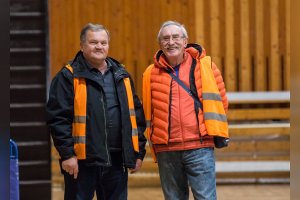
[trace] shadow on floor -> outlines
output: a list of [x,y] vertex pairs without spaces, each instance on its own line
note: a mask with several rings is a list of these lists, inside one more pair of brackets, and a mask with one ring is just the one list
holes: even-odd
[[[261,184],[257,185],[217,185],[217,192],[218,200],[265,200],[269,199],[276,200],[290,200],[290,188],[289,184],[266,184],[264,185]],[[161,188],[157,187],[142,187],[140,188],[137,187],[133,188],[129,188],[128,195],[128,200],[164,200]],[[53,187],[52,194],[52,200],[63,200],[63,189],[60,187]],[[192,200],[192,192],[189,199]]]

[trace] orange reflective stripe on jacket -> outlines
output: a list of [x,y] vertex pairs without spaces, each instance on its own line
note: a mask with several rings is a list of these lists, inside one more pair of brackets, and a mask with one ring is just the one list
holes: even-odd
[[[74,150],[76,154],[77,159],[86,159],[86,115],[87,99],[87,95],[86,82],[84,78],[78,78],[74,77],[73,81],[74,85],[74,117],[72,127],[72,134],[74,142]],[[135,152],[139,152],[138,137],[138,133],[136,119],[134,104],[131,86],[129,78],[125,78],[124,81],[125,86],[127,95],[129,111],[130,111],[130,117],[132,129],[132,141]],[[70,65],[66,65],[66,68],[73,73],[73,69]]]
[[[72,134],[74,142],[74,150],[78,160],[86,159],[86,112],[87,98],[86,83],[84,78],[75,78],[73,79],[74,83],[74,117],[72,127]],[[70,70],[73,74],[73,69],[70,65],[66,65],[66,68]]]
[[130,117],[132,128],[132,139],[134,150],[137,152],[139,152],[138,133],[138,132],[136,120],[136,116],[135,111],[133,98],[131,86],[129,77],[124,79],[124,84],[125,84],[128,101],[128,105],[130,113]]

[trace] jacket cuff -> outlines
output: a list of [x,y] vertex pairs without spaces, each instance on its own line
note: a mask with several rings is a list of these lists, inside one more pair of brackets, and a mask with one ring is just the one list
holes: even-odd
[[62,149],[60,149],[59,153],[62,161],[66,160],[74,156],[76,156],[76,155],[73,148],[64,149],[66,148]]
[[137,159],[139,159],[143,160],[145,156],[145,153],[141,153],[141,152],[137,154]]

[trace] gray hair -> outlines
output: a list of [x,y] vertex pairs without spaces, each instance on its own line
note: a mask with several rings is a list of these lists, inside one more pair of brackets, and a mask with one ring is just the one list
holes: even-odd
[[95,32],[101,31],[103,30],[107,33],[108,37],[108,40],[110,40],[110,34],[108,30],[102,25],[89,23],[83,27],[80,34],[80,40],[81,42],[85,42],[86,40],[86,35],[87,31],[90,31],[88,30]]
[[179,23],[180,22],[174,21],[167,21],[165,22],[161,25],[161,26],[157,36],[157,40],[160,41],[160,39],[161,33],[163,28],[171,25],[174,25],[180,28],[182,32],[184,38],[188,38],[187,30],[185,29],[184,25]]

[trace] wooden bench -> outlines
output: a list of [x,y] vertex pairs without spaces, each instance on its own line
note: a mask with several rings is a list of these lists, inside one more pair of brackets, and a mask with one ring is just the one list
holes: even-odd
[[267,92],[227,92],[227,94],[230,104],[242,104],[265,103],[269,103],[267,104],[274,103],[289,103],[290,101],[290,92],[288,91],[269,91]]
[[228,115],[230,135],[231,139],[229,148],[216,150],[216,158],[217,162],[216,167],[217,174],[220,182],[228,182],[232,181],[245,182],[289,182],[289,175],[290,169],[289,165],[290,111],[290,92],[285,91],[275,92],[231,92],[227,93],[230,105]]
[[273,123],[271,124],[246,124],[230,125],[230,135],[231,139],[229,148],[219,149],[216,150],[216,159],[217,163],[216,165],[217,177],[219,178],[219,182],[253,182],[257,183],[262,182],[289,182],[290,169],[289,164],[289,138],[290,123]]
[[243,121],[264,120],[262,121],[271,120],[289,120],[290,112],[289,108],[290,98],[290,91],[283,91],[281,92],[228,92],[227,94],[229,101],[230,105],[229,109],[228,118],[229,122],[239,121]]

